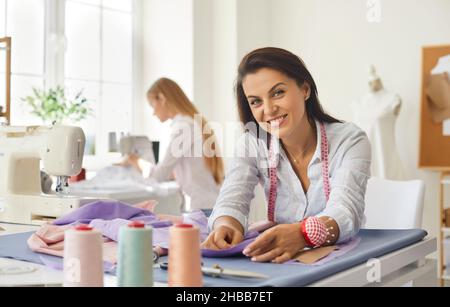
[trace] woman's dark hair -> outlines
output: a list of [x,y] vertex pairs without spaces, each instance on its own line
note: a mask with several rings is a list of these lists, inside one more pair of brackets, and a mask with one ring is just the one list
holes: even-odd
[[309,122],[313,125],[316,120],[320,122],[329,123],[335,123],[342,122],[326,113],[323,109],[318,98],[318,93],[316,84],[304,63],[298,56],[286,50],[278,48],[269,47],[255,50],[244,57],[239,66],[238,71],[238,77],[236,87],[237,103],[240,120],[245,125],[252,122],[257,123],[252,113],[246,96],[242,84],[245,77],[249,74],[254,73],[263,68],[270,68],[280,72],[295,80],[300,87],[306,82],[310,87],[311,92],[310,97],[306,105],[306,111]]

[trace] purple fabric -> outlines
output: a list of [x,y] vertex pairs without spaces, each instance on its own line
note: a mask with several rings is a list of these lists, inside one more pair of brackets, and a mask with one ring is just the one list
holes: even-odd
[[155,220],[157,219],[153,213],[147,210],[136,208],[121,202],[115,201],[98,201],[84,206],[56,220],[53,224],[58,226],[67,225],[75,223],[80,223],[89,224],[92,220],[96,219],[111,220],[119,218],[130,220],[142,219],[145,217],[149,217]]
[[[128,224],[130,220],[138,220],[143,222],[147,225],[153,227],[153,245],[167,250],[169,246],[169,228],[174,224],[170,221],[160,221],[156,215],[149,211],[133,207],[124,203],[116,201],[99,201],[82,207],[55,221],[54,224],[61,226],[71,224],[77,224],[81,223],[88,224],[101,232],[106,237],[117,242],[118,238],[119,229],[123,226]],[[260,233],[275,225],[273,224],[262,223],[260,228],[254,228],[259,230],[250,230],[246,235],[243,242],[231,248],[224,250],[216,250],[202,249],[202,256],[208,258],[220,258],[238,256],[244,256],[242,253],[245,248],[255,240]],[[202,211],[199,210],[183,215],[183,222],[194,225],[200,229],[200,234],[202,242],[208,237],[208,219]],[[320,265],[341,256],[356,247],[359,243],[361,239],[357,238],[344,245],[339,245],[340,249],[313,265]],[[52,266],[52,258],[46,258],[42,260]]]
[[[169,221],[160,221],[156,215],[149,211],[133,207],[117,201],[98,201],[82,207],[55,221],[54,224],[59,226],[71,224],[88,224],[101,232],[106,237],[117,242],[120,228],[128,224],[130,220],[138,220],[143,222],[147,225],[153,227],[153,245],[158,246],[164,249],[168,249],[169,245],[169,228],[173,223]],[[201,254],[205,257],[219,257],[242,256],[243,249],[255,240],[259,233],[256,231],[249,231],[246,235],[245,240],[236,246],[229,249],[217,251],[213,250],[203,249]],[[201,242],[202,242],[208,237],[207,216],[200,210],[183,215],[183,222],[194,225],[200,229]]]
[[91,221],[89,225],[102,233],[102,235],[114,241],[118,242],[119,229],[123,226],[127,226],[130,222],[129,220],[121,219],[116,219],[109,221],[98,219],[96,219]]
[[[202,249],[202,256],[206,258],[221,258],[237,256],[243,256],[242,252],[248,245],[255,241],[259,234],[258,232],[251,232],[253,233],[248,233],[245,240],[239,244],[229,249],[217,251],[217,250]],[[303,264],[298,262],[294,260],[287,262],[291,264],[302,265],[308,265],[319,266],[327,263],[344,255],[352,250],[358,246],[361,241],[361,238],[357,237],[346,243],[338,245],[338,249],[326,257],[320,260],[313,264]]]
[[[205,214],[200,210],[196,211],[189,213],[183,215],[183,223],[187,224],[191,224],[199,228],[200,232],[201,242],[207,239],[208,233],[208,228],[207,226],[208,220]],[[153,228],[153,245],[158,246],[165,249],[169,248],[169,227],[161,227],[159,228]]]
[[222,250],[218,250],[202,249],[202,256],[206,258],[221,258],[237,256],[244,256],[242,252],[243,252],[246,247],[254,241],[255,241],[259,233],[255,231],[251,231],[246,234],[244,241],[235,246],[231,248]]
[[187,224],[191,224],[194,225],[199,228],[200,232],[201,239],[202,243],[208,236],[208,219],[203,211],[199,210],[186,214],[183,215],[183,223]]
[[[119,218],[112,220],[107,220],[97,219],[93,220],[88,224],[92,227],[98,230],[106,237],[114,241],[118,242],[118,238],[119,230],[122,226],[127,226],[130,222],[130,220],[122,219],[123,218]],[[155,217],[144,217],[138,219],[148,226],[153,227],[155,233],[160,233],[156,230],[163,229],[168,229],[168,227],[172,226],[172,222],[168,221],[160,221]]]
[[[162,248],[168,248],[169,236],[169,227],[174,224],[170,221],[165,221],[159,220],[157,216],[151,212],[143,209],[136,208],[121,202],[115,201],[99,201],[84,206],[55,221],[54,224],[60,226],[71,224],[88,224],[98,230],[106,237],[114,241],[118,242],[118,235],[120,227],[128,224],[130,220],[137,220],[141,221],[147,225],[153,227],[153,244]],[[200,210],[183,215],[183,222],[191,224],[199,228],[202,241],[206,239],[208,235],[207,223],[208,221],[206,215]]]

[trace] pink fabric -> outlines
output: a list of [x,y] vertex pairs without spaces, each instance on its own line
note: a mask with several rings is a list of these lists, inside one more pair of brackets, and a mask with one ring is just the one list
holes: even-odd
[[[61,226],[50,224],[45,224],[28,239],[27,243],[30,249],[34,252],[60,257],[63,257],[64,253],[64,232],[74,226],[72,225],[65,225]],[[103,252],[103,260],[110,263],[115,264],[117,263],[117,243],[112,238],[104,237]],[[133,207],[145,210],[152,212],[158,203],[157,201],[149,200],[138,204]],[[175,217],[167,216],[158,216],[162,220],[179,221],[179,219],[175,219]],[[90,224],[95,228],[101,220],[93,220]],[[120,223],[120,220],[112,221],[113,222]],[[123,220],[124,224],[130,221]],[[162,253],[165,250],[160,249]]]
[[[29,238],[27,243],[31,250],[35,252],[59,257],[63,257],[64,251],[64,231],[74,226],[70,225],[59,226],[50,224],[45,224],[38,231]],[[90,222],[90,226],[102,232],[104,237],[103,256],[103,260],[114,265],[117,263],[117,250],[118,230],[121,226],[129,224],[129,220],[117,219],[107,221],[98,219],[95,219]],[[174,223],[185,223],[198,225],[201,230],[201,237],[203,241],[207,236],[206,218],[202,212],[194,212],[183,217],[164,215],[159,215],[157,218]],[[160,256],[164,256],[168,254],[168,249],[169,227],[153,228],[153,237],[154,251]],[[273,223],[262,222],[250,228],[262,231],[273,226]],[[227,250],[222,252],[227,255]],[[233,253],[233,248],[230,252]]]
[[57,226],[49,224],[45,224],[34,234],[28,239],[27,243],[31,250],[35,252],[47,254],[55,256],[62,257],[64,252],[64,231],[71,228],[69,225],[65,226]]
[[[45,224],[35,233],[28,239],[27,243],[30,249],[34,252],[60,257],[63,257],[64,251],[64,232],[72,227],[79,221],[68,225],[63,225]],[[86,218],[86,225],[88,222],[90,226],[101,231],[104,237],[103,254],[103,260],[108,263],[117,264],[117,252],[118,230],[121,226],[129,224],[129,220],[117,218],[112,220],[93,219],[89,222]],[[155,252],[162,256],[167,255],[168,228],[163,226],[180,223],[190,223],[195,224],[202,223],[202,221],[196,221],[196,214],[193,213],[184,217],[168,215],[154,215],[150,217],[149,221],[158,222],[161,228],[154,228],[154,238]],[[151,200],[132,206],[135,208],[145,210],[152,213],[158,202]],[[201,233],[205,237],[208,233]],[[145,219],[144,216],[139,219]],[[110,209],[114,212],[114,208]]]
[[344,255],[356,248],[360,243],[362,239],[359,237],[355,237],[346,243],[337,245],[337,249],[331,253],[331,254],[320,260],[312,264],[307,264],[299,263],[298,261],[294,260],[289,261],[288,264],[300,265],[305,266],[319,266],[323,265]]
[[[69,225],[63,226],[58,226],[49,224],[45,224],[34,234],[28,239],[27,243],[30,249],[34,252],[60,257],[63,257],[64,253],[64,232],[74,226]],[[117,249],[117,243],[106,238],[104,238],[103,249],[103,260],[115,264],[117,261],[116,253]]]

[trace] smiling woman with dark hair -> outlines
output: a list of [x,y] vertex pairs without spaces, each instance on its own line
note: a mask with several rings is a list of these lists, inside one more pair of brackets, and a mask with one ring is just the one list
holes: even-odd
[[238,109],[241,121],[245,126],[252,122],[269,134],[268,140],[263,139],[260,134],[245,133],[236,147],[247,152],[257,152],[256,157],[234,157],[209,222],[211,233],[202,246],[213,249],[226,249],[241,242],[248,225],[250,203],[254,196],[254,189],[258,182],[264,186],[268,203],[268,219],[278,225],[264,233],[243,252],[254,261],[284,263],[306,247],[319,247],[347,241],[358,233],[364,217],[364,199],[367,181],[370,176],[371,151],[369,142],[364,132],[351,123],[344,123],[328,115],[321,106],[316,85],[310,73],[300,58],[288,51],[276,48],[265,48],[256,50],[245,56],[239,67],[236,89]]

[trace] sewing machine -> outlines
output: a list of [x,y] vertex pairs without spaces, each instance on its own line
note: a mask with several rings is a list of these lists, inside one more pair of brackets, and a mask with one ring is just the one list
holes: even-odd
[[157,148],[155,142],[151,142],[146,136],[125,136],[121,138],[119,147],[121,152],[122,156],[127,156],[132,155],[137,156],[144,160],[153,164],[158,162],[156,158],[159,154],[154,150]]
[[[0,222],[33,225],[39,225],[61,216],[85,204],[94,201],[90,198],[76,197],[68,195],[68,180],[70,176],[76,175],[81,171],[85,142],[85,136],[82,128],[65,126],[39,127],[22,127],[0,126]],[[41,187],[41,163],[44,171],[50,175],[57,176],[56,192],[49,194],[43,194]]]

